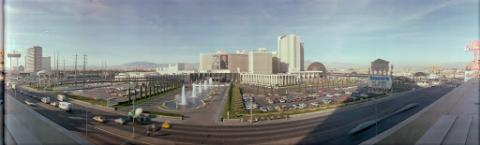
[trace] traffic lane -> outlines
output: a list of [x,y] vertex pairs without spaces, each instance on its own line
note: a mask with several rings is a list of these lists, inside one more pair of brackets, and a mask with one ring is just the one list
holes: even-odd
[[[225,133],[224,135],[217,135],[217,133],[215,133],[214,132],[215,135],[210,134],[209,138],[216,138],[219,136],[218,138],[219,140],[223,138],[236,138],[231,140],[240,140],[240,138],[244,138],[244,140],[252,141],[254,140],[258,140],[254,137],[260,137],[264,140],[268,138],[271,138],[268,136],[275,136],[275,135],[261,134],[260,133],[260,132],[264,132],[260,129],[257,131],[252,131],[253,133],[249,135],[243,135],[245,136],[239,135],[225,135],[230,133]],[[328,133],[325,135],[331,135],[336,132],[340,132],[338,131],[343,128],[345,131],[343,132],[347,132],[351,129],[355,127],[363,121],[366,121],[370,119],[374,119],[373,117],[369,118],[363,117],[365,118],[358,118],[362,120],[357,120],[353,121],[354,123],[345,124],[341,125],[330,125],[332,126],[336,126],[336,128],[324,129],[321,130],[322,133]],[[303,126],[299,126],[299,129],[296,131],[285,131],[287,132],[279,131],[277,132],[273,131],[272,134],[282,134],[280,135],[276,135],[277,137],[277,138],[284,137],[293,137],[291,136],[284,136],[285,134],[289,134],[292,132],[296,132],[297,134],[296,133],[297,136],[306,132],[303,130]],[[190,138],[197,138],[199,141],[202,137],[205,138],[205,136],[200,134],[194,135],[185,135],[185,132],[181,133],[186,136],[190,136]],[[222,134],[224,133],[218,133],[218,134]],[[273,139],[276,137],[271,137]],[[384,113],[387,114],[389,113]]]
[[[368,119],[366,115],[365,117],[365,114],[358,114],[358,112],[350,112],[347,114],[345,114],[340,117],[347,116],[351,117],[354,116],[358,116],[355,118],[347,118],[346,120],[350,122],[352,122],[353,119],[355,123],[350,123],[346,124],[338,123],[338,120],[332,120],[328,123],[323,122],[322,124],[330,124],[328,125],[324,125],[328,127],[326,127],[318,130],[318,132],[322,132],[324,133],[328,132],[327,136],[332,135],[336,132],[339,132],[340,136],[342,134],[346,134],[346,133],[357,125],[362,123],[356,120],[360,120],[367,121]],[[207,137],[205,134],[208,134],[208,138],[217,138],[220,140],[225,139],[229,133],[227,132],[222,132],[226,134],[224,135],[218,136],[206,133],[202,134],[198,133],[199,134],[180,134],[183,136],[187,136],[190,138],[200,138],[197,141],[202,139],[202,137]],[[258,128],[257,127],[258,131],[252,131],[251,135],[241,136],[231,136],[229,137],[243,138],[249,141],[256,140],[255,137],[267,138],[268,134],[254,134],[263,130],[262,128]],[[273,132],[272,134],[282,134],[280,135],[278,136],[283,137],[282,133],[283,134],[292,134],[289,132],[295,132],[297,136],[302,133],[304,133],[304,130],[300,133],[293,131],[288,131],[286,132]],[[449,88],[439,93],[434,94],[432,95],[436,95],[439,97],[443,95],[441,94],[448,92]],[[372,107],[371,106],[368,110],[371,112],[366,112],[366,114],[373,114],[371,111],[373,110],[374,111]],[[407,104],[401,104],[396,107],[401,107]],[[400,108],[396,108],[391,111],[392,112]],[[373,115],[370,115],[370,119],[372,119]],[[340,128],[338,127],[343,128],[343,133],[341,129],[337,129]],[[173,133],[172,132],[172,136],[177,134]],[[410,102],[403,102],[406,103],[412,103]],[[334,130],[334,132],[333,133],[330,131]],[[421,94],[424,95],[429,95],[427,94]],[[418,98],[414,98],[412,99],[417,99]],[[413,100],[411,99],[410,99],[411,102]],[[385,104],[388,105],[392,105],[390,104]],[[434,89],[435,93],[436,89]],[[236,140],[238,139],[234,139],[232,140]],[[415,94],[412,95],[416,96]],[[425,101],[428,102],[428,100]],[[175,129],[175,127],[172,128]],[[349,127],[344,127],[347,126]],[[230,141],[229,139],[228,142]]]
[[[374,136],[376,132],[380,133],[390,128],[399,123],[405,119],[419,111],[433,102],[443,96],[447,93],[451,91],[452,88],[444,88],[446,89],[439,88],[443,90],[438,91],[435,89],[427,94],[417,95],[420,97],[416,97],[416,100],[409,100],[409,102],[402,102],[401,105],[399,106],[404,106],[411,103],[418,103],[418,106],[409,110],[385,119],[379,122],[377,127],[370,127],[363,131],[349,136],[348,132],[356,126],[349,128],[344,129],[346,130],[340,130],[334,134],[323,134],[313,133],[300,142],[298,143],[301,144],[358,144],[365,140],[366,140]],[[396,102],[392,102],[386,105],[395,105],[392,103],[400,104]],[[382,109],[380,106],[376,109]],[[342,125],[340,124],[331,124],[334,125]],[[411,95],[416,95],[415,93]]]
[[[62,128],[57,128],[57,126],[50,124],[51,122],[46,121],[36,115],[41,115],[31,112],[35,110],[29,110],[30,108],[21,102],[18,101],[14,98],[9,95],[5,95],[7,103],[6,108],[6,113],[7,117],[5,118],[8,125],[6,126],[13,134],[17,142],[19,141],[29,144],[28,142],[38,144],[79,144],[75,137],[65,133]],[[30,137],[29,139],[23,137]],[[19,129],[19,131],[14,131]]]
[[[205,132],[209,131],[214,132],[228,132],[232,131],[239,132],[248,132],[257,130],[261,129],[268,130],[283,127],[287,128],[290,127],[294,127],[300,125],[304,125],[313,123],[317,123],[325,118],[329,118],[331,122],[332,121],[336,122],[339,120],[345,120],[345,118],[338,118],[338,117],[333,120],[332,116],[343,116],[347,117],[353,115],[363,116],[373,113],[371,112],[365,112],[361,109],[370,109],[370,111],[374,111],[371,104],[370,106],[365,106],[352,110],[337,112],[328,116],[319,117],[306,119],[304,120],[300,120],[296,122],[288,122],[256,125],[240,126],[198,126],[183,124],[171,124],[176,126],[172,129],[195,131],[200,131]],[[437,89],[432,89],[410,93],[407,94],[407,96],[402,96],[389,100],[384,101],[379,103],[378,108],[385,108],[381,110],[383,111],[385,109],[391,108],[393,103],[395,108],[395,109],[409,102],[409,100],[415,99],[420,96],[428,95],[428,92],[441,90],[444,88],[439,88]],[[353,111],[356,113],[350,113],[347,115],[342,115],[342,112],[349,112]]]
[[[77,133],[85,137],[85,111],[74,108],[72,112],[66,112],[57,108],[43,103],[37,100],[33,100],[26,96],[17,94],[16,100],[22,101],[29,99],[37,105],[31,108],[47,118],[58,124],[66,129]],[[87,128],[88,134],[97,134],[93,136],[87,136],[88,140],[96,144],[134,144],[131,142],[127,141],[124,139],[104,132],[94,128],[94,126],[90,120],[94,115],[88,113],[86,118],[89,124]],[[113,118],[115,117],[110,117]],[[137,144],[139,143],[134,143]]]
[[[233,129],[228,131],[226,130],[220,131],[215,128],[213,132],[208,131],[208,129],[201,131],[195,133],[184,129],[184,132],[175,132],[177,128],[174,125],[171,130],[162,131],[167,134],[164,138],[169,139],[180,140],[182,141],[189,140],[193,142],[200,141],[200,142],[205,140],[205,138],[211,138],[210,140],[219,139],[217,140],[221,142],[217,142],[215,143],[229,142],[235,140],[245,140],[245,138],[249,138],[250,142],[256,136],[266,137],[264,135],[254,134],[259,133],[265,129],[260,128],[256,128],[256,130],[248,130],[251,135],[242,136],[237,134],[232,136],[230,132],[242,132],[245,130]],[[425,96],[432,95],[428,92],[438,92],[438,90],[444,90],[436,94],[432,94],[434,95],[441,96],[443,92],[444,94],[450,90],[447,88],[440,88],[436,89],[430,89],[426,91],[422,91],[410,94],[410,99],[406,100],[407,97],[402,98],[403,101],[407,101],[405,103],[409,103],[408,101],[416,100],[420,96]],[[398,103],[398,100],[393,100],[394,103],[399,104],[395,107],[401,107],[407,104],[402,104]],[[348,132],[350,128],[354,128],[357,124],[351,124],[351,123],[347,125],[351,126],[345,131]],[[123,129],[127,130],[131,130],[131,126],[124,126]],[[361,115],[360,119],[365,119],[365,115]],[[285,132],[274,132],[272,133],[283,134]],[[385,106],[392,106],[390,103],[386,103]],[[392,112],[399,108],[395,108],[388,112]],[[223,134],[220,138],[217,134]],[[346,116],[352,116],[352,114],[347,114]],[[373,112],[367,112],[367,114],[371,114]],[[288,130],[285,134],[290,134]],[[224,141],[226,137],[229,141]],[[370,107],[370,111],[374,108]],[[300,127],[304,127],[301,124]],[[353,113],[354,115],[358,113]],[[362,122],[357,122],[358,124]],[[335,124],[331,126],[336,126]],[[295,132],[294,130],[290,132]],[[345,124],[342,125],[345,126]],[[389,113],[384,113],[387,114]],[[336,122],[338,121],[333,121]],[[299,129],[302,130],[304,129]],[[214,133],[217,132],[219,133]]]

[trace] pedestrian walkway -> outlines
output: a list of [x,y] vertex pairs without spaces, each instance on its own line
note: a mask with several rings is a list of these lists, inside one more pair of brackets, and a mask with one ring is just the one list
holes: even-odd
[[459,145],[478,145],[479,141],[478,140],[479,136],[478,132],[479,128],[478,124],[479,104],[479,83],[478,78],[467,82],[457,88],[421,111],[397,125],[375,137],[362,143],[363,145],[378,144],[410,144],[425,145],[423,144],[448,145],[452,144]]

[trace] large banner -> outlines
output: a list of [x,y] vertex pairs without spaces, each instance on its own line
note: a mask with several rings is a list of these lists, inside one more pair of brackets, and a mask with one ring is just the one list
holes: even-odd
[[218,64],[220,64],[219,68],[222,69],[228,69],[229,62],[228,59],[228,55],[219,55],[220,60],[219,58],[220,63]]
[[368,85],[369,87],[373,88],[390,89],[392,88],[392,78],[389,76],[369,76]]

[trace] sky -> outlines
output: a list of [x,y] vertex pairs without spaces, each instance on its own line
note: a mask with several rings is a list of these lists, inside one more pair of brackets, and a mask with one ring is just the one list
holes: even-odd
[[56,51],[69,65],[73,65],[73,55],[77,53],[81,55],[88,54],[88,65],[99,65],[106,60],[109,65],[117,65],[135,61],[147,61],[157,63],[198,62],[200,53],[214,52],[218,50],[233,52],[240,49],[252,50],[258,48],[266,48],[271,51],[276,51],[277,37],[284,34],[297,34],[305,44],[305,60],[312,61],[327,62],[362,64],[368,64],[375,59],[380,58],[390,61],[393,65],[410,66],[465,62],[471,61],[473,53],[463,51],[468,42],[479,38],[479,0],[241,0],[76,0],[6,0],[5,6],[6,12],[5,27],[7,52],[15,50],[25,54],[27,48],[37,45],[44,47],[44,56],[53,56]]

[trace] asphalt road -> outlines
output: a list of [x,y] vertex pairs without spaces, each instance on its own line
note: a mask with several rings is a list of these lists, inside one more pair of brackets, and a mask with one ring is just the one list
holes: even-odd
[[[177,142],[201,144],[232,144],[265,143],[276,142],[280,141],[286,144],[357,144],[372,137],[377,133],[380,133],[419,111],[450,91],[453,88],[441,87],[435,87],[414,91],[393,99],[387,100],[378,104],[375,110],[375,105],[366,106],[355,109],[337,112],[327,116],[308,119],[293,122],[244,126],[204,126],[181,124],[172,124],[173,128],[160,131],[156,137]],[[85,128],[85,120],[80,118],[85,118],[85,112],[82,110],[87,110],[90,114],[87,118],[91,118],[92,114],[105,116],[109,119],[113,119],[119,117],[106,112],[86,108],[76,105],[72,113],[66,113],[61,111],[57,108],[41,103],[36,103],[42,105],[31,108],[69,130],[84,134]],[[412,109],[386,119],[378,123],[378,126],[369,128],[362,132],[350,136],[348,132],[359,124],[393,112],[410,103],[419,103],[418,107]],[[92,143],[99,144],[132,144],[132,142],[101,131],[89,128],[89,133],[88,138]],[[105,125],[117,128],[126,131],[132,131],[131,124],[120,126],[110,122]],[[136,135],[146,134],[142,126],[137,126]],[[22,95],[17,94],[17,98],[21,101],[27,99],[33,100],[32,98]],[[375,114],[377,108],[378,115]]]
[[[43,103],[33,97],[29,97],[34,94],[32,93],[25,94],[17,93],[16,95],[10,90],[6,91],[10,96],[14,96],[18,101],[23,102],[26,100],[36,103],[36,105],[30,107],[35,111],[70,131],[74,132],[80,135],[86,139],[90,142],[94,144],[116,144],[120,145],[137,144],[142,144],[131,140],[127,140],[112,134],[108,132],[103,131],[96,128],[92,124],[97,123],[92,120],[93,115],[102,115],[109,119],[118,118],[119,116],[98,110],[91,109],[76,105],[73,106],[73,110],[70,112],[66,112],[56,107],[51,106]],[[86,123],[85,118],[87,118],[88,125],[86,130]],[[85,110],[87,111],[87,115],[85,115]],[[34,95],[39,96],[39,93]],[[53,137],[52,140],[56,140]]]
[[[382,102],[377,105],[377,110],[379,113],[378,118],[396,111],[406,105],[412,103],[419,103],[417,107],[386,119],[378,123],[379,126],[370,128],[364,131],[350,136],[348,132],[359,124],[376,118],[374,105],[357,108],[357,109],[333,113],[332,115],[292,122],[246,126],[204,126],[180,124],[173,124],[173,129],[162,130],[158,137],[169,140],[180,142],[211,144],[249,144],[264,143],[268,144],[271,142],[279,143],[278,140],[285,140],[285,142],[279,141],[288,144],[358,144],[391,127],[419,111],[450,91],[453,88],[441,87],[436,88],[429,88],[412,92],[396,98]],[[132,131],[130,126],[124,126],[119,129]]]

